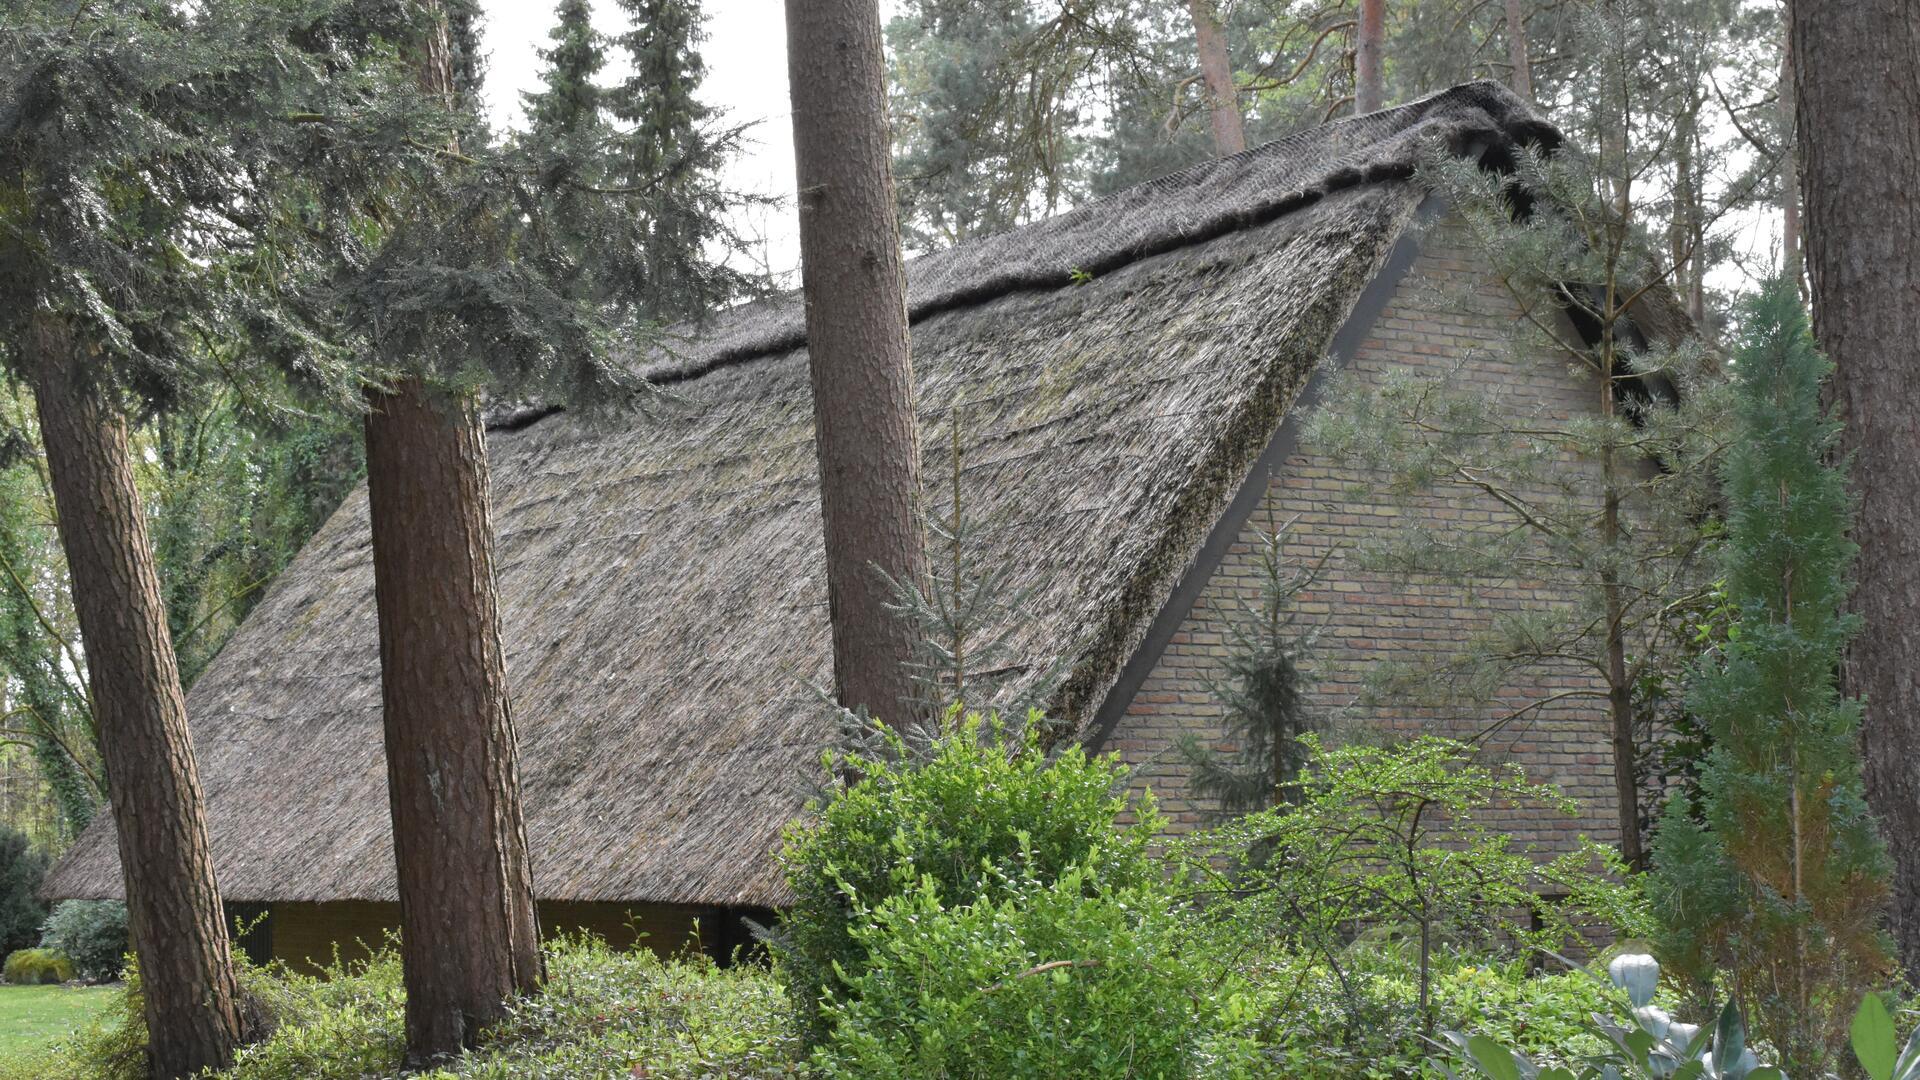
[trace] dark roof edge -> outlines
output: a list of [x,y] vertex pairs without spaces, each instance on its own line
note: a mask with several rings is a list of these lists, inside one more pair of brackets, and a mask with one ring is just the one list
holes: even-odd
[[1317,366],[1202,543],[1097,706],[1082,742],[1090,753],[1101,750],[1217,570],[1297,446],[1305,414],[1318,404],[1336,369],[1350,362],[1412,267],[1421,250],[1425,227],[1446,214],[1446,199],[1431,194],[1424,199],[1329,344],[1327,359]]
[[[1450,153],[1509,170],[1516,147],[1558,148],[1563,136],[1501,83],[1482,81],[1456,86],[1403,105],[1307,129],[1225,158],[1207,161],[1108,196],[1052,218],[909,261],[908,323],[1019,291],[1067,288],[1082,274],[1101,275],[1145,259],[1269,223],[1346,189],[1411,179],[1419,168],[1422,139],[1438,135]],[[704,356],[658,357],[644,375],[658,386],[689,382],[723,368],[803,347],[808,339],[797,289],[714,317],[721,325],[759,309],[767,326],[739,333]],[[1380,132],[1372,142],[1336,157],[1309,182],[1240,202],[1209,195],[1206,181],[1265,156],[1282,156],[1295,147],[1303,149],[1345,128]],[[1036,265],[1023,259],[1023,238],[1039,241],[1112,216],[1134,213],[1141,204],[1190,192],[1201,203],[1192,217],[1174,215],[1156,228],[1103,249],[1082,251],[1071,263],[1061,260]],[[961,276],[966,280],[914,288],[916,268],[939,279]],[[980,264],[978,274],[956,275],[956,265],[970,258]],[[683,341],[702,337],[700,326],[676,328]]]

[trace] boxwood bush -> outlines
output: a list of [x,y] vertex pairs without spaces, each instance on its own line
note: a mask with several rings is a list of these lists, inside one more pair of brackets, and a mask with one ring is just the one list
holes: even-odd
[[781,858],[794,899],[771,945],[809,1043],[824,1041],[828,1030],[821,1003],[859,981],[880,939],[855,931],[884,912],[889,898],[912,895],[908,903],[932,903],[945,911],[1005,900],[1014,881],[1047,887],[1073,867],[1084,870],[1083,885],[1119,892],[1161,880],[1162,873],[1147,852],[1161,822],[1149,801],[1132,805],[1124,792],[1126,770],[1111,757],[1089,758],[1077,745],[1051,757],[1040,747],[1038,715],[1013,732],[997,715],[947,715],[936,738],[922,751],[910,752],[901,737],[883,730],[878,754],[829,755],[823,764],[832,776],[858,778],[835,784],[828,799],[787,832]]
[[1221,1033],[1227,998],[1220,994],[1220,980],[1181,946],[1181,926],[1163,886],[1109,887],[1090,869],[1074,866],[1045,883],[1030,876],[1006,877],[972,903],[948,907],[930,876],[883,901],[850,931],[867,962],[824,1006],[830,1033],[814,1058],[824,1075],[839,1078],[895,1077],[910,1080],[962,1077],[1054,1078],[1205,1077],[1243,1075],[1253,1047]]

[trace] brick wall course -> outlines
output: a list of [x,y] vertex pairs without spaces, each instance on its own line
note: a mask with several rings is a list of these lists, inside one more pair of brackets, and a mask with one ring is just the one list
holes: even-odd
[[[1303,443],[1271,479],[1263,503],[1250,518],[1104,744],[1133,768],[1135,790],[1151,790],[1176,835],[1202,826],[1212,808],[1192,793],[1176,744],[1189,732],[1221,750],[1231,750],[1214,684],[1231,641],[1233,620],[1261,595],[1257,556],[1263,534],[1291,521],[1284,550],[1290,564],[1304,565],[1418,514],[1438,525],[1472,529],[1502,521],[1508,512],[1489,496],[1424,495],[1397,505],[1388,497],[1355,494],[1380,479],[1333,461]],[[1496,718],[1550,692],[1604,688],[1597,676],[1570,665],[1544,665],[1528,671],[1483,708],[1447,716],[1433,709],[1355,705],[1367,664],[1444,653],[1490,620],[1489,611],[1576,602],[1574,594],[1545,582],[1508,579],[1474,583],[1472,603],[1463,586],[1362,571],[1336,553],[1319,581],[1296,598],[1299,612],[1324,622],[1307,698],[1323,717],[1390,736],[1429,732],[1467,738]],[[1474,256],[1444,226],[1427,237],[1410,270],[1344,367],[1350,376],[1378,384],[1397,372],[1450,371],[1485,384],[1518,413],[1566,418],[1597,408],[1600,386],[1551,356],[1520,364],[1506,357],[1507,334],[1522,312]],[[1488,759],[1519,762],[1533,781],[1555,783],[1581,804],[1576,819],[1535,807],[1494,810],[1489,816],[1523,841],[1553,852],[1583,836],[1616,844],[1611,756],[1604,701],[1578,698],[1549,705],[1488,741]]]

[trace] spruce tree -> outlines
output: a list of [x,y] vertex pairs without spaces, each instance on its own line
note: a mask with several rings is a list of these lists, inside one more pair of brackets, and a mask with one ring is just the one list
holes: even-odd
[[1720,973],[1774,1045],[1790,1075],[1821,1075],[1835,1062],[1862,991],[1888,973],[1889,955],[1878,925],[1888,892],[1889,860],[1866,805],[1858,749],[1861,703],[1838,693],[1836,677],[1842,653],[1861,622],[1844,612],[1855,546],[1847,537],[1851,508],[1841,468],[1829,464],[1841,427],[1821,405],[1822,385],[1832,366],[1815,348],[1793,285],[1776,279],[1747,307],[1742,344],[1735,363],[1737,433],[1723,472],[1728,527],[1723,561],[1727,599],[1737,612],[1736,633],[1694,673],[1690,705],[1711,730],[1713,745],[1702,768],[1698,813],[1685,797],[1671,803],[1656,840],[1651,892],[1664,923],[1662,950],[1671,969],[1702,985]]
[[593,79],[606,64],[603,36],[591,24],[592,7],[589,0],[561,0],[556,10],[557,23],[550,33],[553,45],[539,53],[544,62],[541,90],[523,94],[529,133],[538,142],[556,141],[598,126],[602,92]]
[[1264,530],[1258,552],[1261,587],[1258,599],[1246,607],[1233,625],[1221,675],[1209,689],[1224,708],[1227,734],[1237,745],[1232,752],[1214,750],[1188,735],[1179,746],[1192,772],[1192,788],[1228,814],[1262,810],[1292,799],[1295,780],[1306,763],[1307,748],[1299,740],[1321,726],[1306,697],[1311,652],[1321,626],[1302,623],[1294,598],[1318,580],[1331,551],[1309,566],[1290,562],[1285,555],[1286,526]]
[[662,321],[700,316],[717,304],[751,290],[753,283],[711,256],[740,250],[746,245],[724,219],[731,204],[739,200],[723,186],[719,172],[738,147],[741,130],[716,128],[716,113],[695,96],[706,69],[697,47],[703,36],[698,0],[619,0],[631,27],[615,39],[633,67],[629,77],[600,95],[615,128],[608,146],[608,186],[626,193],[630,210],[645,222],[639,255],[645,274],[642,308]]

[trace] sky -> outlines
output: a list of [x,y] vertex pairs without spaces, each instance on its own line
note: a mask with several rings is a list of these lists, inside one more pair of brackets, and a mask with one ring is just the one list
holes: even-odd
[[[792,196],[795,185],[785,51],[784,5],[778,0],[704,0],[707,40],[700,48],[708,70],[698,96],[706,103],[723,110],[729,123],[752,123],[749,151],[736,159],[725,178],[735,190],[779,198],[777,205],[749,210],[737,224],[743,235],[759,239],[767,267],[784,278],[798,279],[798,226]],[[485,87],[490,118],[497,129],[521,124],[521,92],[538,88],[540,61],[536,50],[546,46],[554,15],[548,0],[481,0],[487,17],[483,28],[488,64]],[[595,0],[595,24],[606,33],[618,33],[626,27],[613,0]],[[611,65],[602,78],[618,78],[621,73]]]

